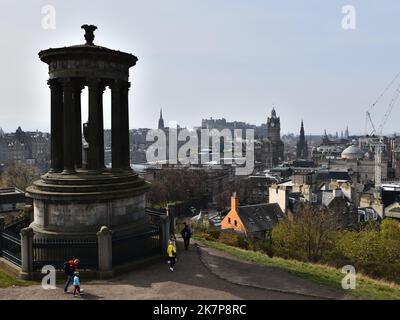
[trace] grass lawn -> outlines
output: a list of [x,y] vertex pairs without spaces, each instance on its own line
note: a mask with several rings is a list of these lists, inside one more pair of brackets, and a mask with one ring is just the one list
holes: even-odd
[[341,273],[341,270],[325,265],[306,263],[294,260],[288,260],[277,257],[271,258],[265,254],[258,252],[250,251],[230,246],[214,241],[210,241],[194,237],[208,247],[220,250],[228,253],[243,260],[261,265],[276,267],[284,270],[303,278],[322,284],[326,285],[351,296],[369,299],[400,299],[400,286],[393,283],[377,280],[358,274],[356,280],[356,289],[352,290],[344,290],[341,286],[341,282],[345,274]]
[[26,281],[18,279],[1,270],[0,271],[0,288],[6,288],[12,286],[28,286],[34,284],[34,282]]

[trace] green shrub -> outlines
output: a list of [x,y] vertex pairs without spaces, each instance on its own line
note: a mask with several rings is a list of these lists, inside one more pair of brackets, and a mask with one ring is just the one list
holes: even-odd
[[[196,221],[191,223],[191,227],[195,234],[204,232],[208,232],[208,227],[204,222],[200,221]],[[183,228],[183,224],[182,223],[182,228],[178,230],[181,230]]]
[[228,233],[221,232],[218,241],[220,242],[227,245],[241,248],[246,250],[250,248],[250,242],[244,237],[238,234]]
[[219,237],[219,242],[220,242],[227,245],[238,247],[238,240],[239,236],[236,234],[234,234],[222,232]]
[[220,230],[216,229],[212,229],[207,232],[216,240],[219,239],[221,232]]
[[355,232],[347,231],[341,232],[337,240],[335,248],[327,261],[329,264],[341,267],[347,264],[353,265],[358,271],[376,278],[382,278],[393,281],[399,282],[400,276],[400,241],[396,240],[386,239],[387,236],[380,232],[369,229],[359,232]]
[[341,236],[337,239],[335,252],[342,257],[355,264],[355,263],[366,264],[372,261],[378,261],[387,262],[387,258],[385,242],[378,232],[370,231],[353,232],[348,231],[341,233]]
[[384,239],[396,240],[400,240],[400,222],[394,219],[388,218],[387,218],[382,221],[381,228],[381,234]]
[[383,263],[380,261],[376,261],[374,262],[370,262],[362,264],[358,263],[355,264],[356,271],[358,271],[374,278],[385,279],[390,281],[399,282],[400,272],[400,263],[391,264],[389,263]]
[[206,232],[199,232],[201,233],[197,233],[196,236],[203,239],[210,241],[214,241],[217,240],[213,237],[214,236]]
[[269,239],[267,240],[260,240],[251,242],[250,247],[250,249],[256,252],[260,252],[266,254],[270,257],[273,257],[274,255],[274,254],[271,241]]
[[251,245],[250,241],[244,237],[240,236],[238,236],[238,247],[243,249],[248,250],[250,249],[250,245]]

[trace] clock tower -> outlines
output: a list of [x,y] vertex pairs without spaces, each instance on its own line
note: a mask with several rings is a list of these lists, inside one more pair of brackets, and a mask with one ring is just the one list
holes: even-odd
[[267,138],[272,141],[270,142],[276,141],[280,141],[280,119],[281,118],[277,117],[275,109],[273,108],[271,113],[271,117],[268,117],[267,122]]
[[276,166],[284,161],[284,145],[281,139],[280,132],[280,119],[281,118],[277,117],[275,109],[273,108],[270,116],[267,120],[267,135],[266,133],[267,138],[271,144],[271,162],[272,166]]

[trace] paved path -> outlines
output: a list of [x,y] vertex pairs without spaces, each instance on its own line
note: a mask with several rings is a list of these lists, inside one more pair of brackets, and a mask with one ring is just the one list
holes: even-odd
[[342,293],[323,285],[307,280],[303,279],[278,268],[263,266],[244,261],[229,254],[218,250],[199,245],[200,257],[203,263],[210,271],[221,279],[244,286],[264,289],[268,291],[274,291],[284,293],[289,293],[301,295],[306,299],[310,298],[333,299],[347,299]]
[[212,249],[192,246],[189,251],[184,251],[182,243],[178,240],[178,259],[174,273],[170,272],[166,261],[162,260],[142,269],[134,271],[106,281],[93,281],[81,284],[86,294],[80,298],[75,298],[71,295],[63,293],[61,283],[56,290],[44,290],[38,285],[27,287],[14,287],[0,290],[0,299],[31,299],[38,300],[47,299],[51,300],[64,299],[74,300],[85,299],[115,299],[119,300],[126,299],[209,299],[217,300],[224,299],[269,299],[273,300],[290,299],[312,299],[334,298],[339,299],[343,297],[335,292],[323,287],[298,278],[282,271],[250,264],[236,259],[228,255]]

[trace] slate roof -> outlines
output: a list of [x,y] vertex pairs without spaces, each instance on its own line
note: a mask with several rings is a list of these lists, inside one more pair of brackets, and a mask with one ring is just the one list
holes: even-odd
[[293,161],[293,165],[294,167],[303,168],[311,168],[315,167],[315,164],[313,160],[295,160]]
[[348,172],[346,171],[334,171],[322,170],[317,173],[317,175],[316,180],[319,181],[338,180],[345,180],[350,181],[352,180]]
[[269,204],[260,204],[244,206],[239,206],[238,210],[238,214],[246,229],[250,233],[268,230],[270,230],[277,224],[279,220],[283,219],[284,215],[280,207],[277,203],[273,203]]

